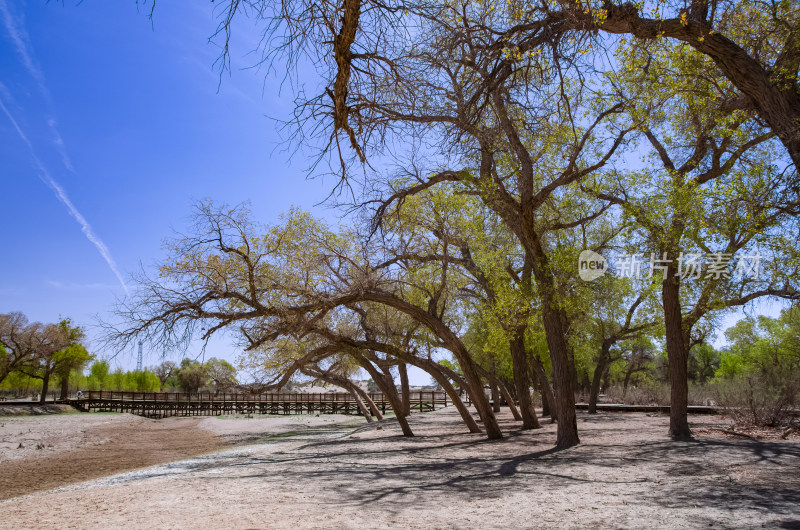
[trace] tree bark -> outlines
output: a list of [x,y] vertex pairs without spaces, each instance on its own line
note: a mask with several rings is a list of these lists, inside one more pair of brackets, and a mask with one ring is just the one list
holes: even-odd
[[63,399],[68,399],[69,395],[69,376],[61,378],[61,388],[60,393],[61,391],[60,399],[65,400]]
[[575,404],[575,375],[573,355],[567,338],[567,316],[560,302],[552,270],[538,234],[533,229],[526,231],[528,242],[527,246],[533,256],[533,270],[542,303],[542,320],[553,369],[553,389],[555,410],[558,424],[556,446],[561,449],[578,445],[580,441],[578,434]]
[[550,416],[553,420],[557,420],[557,416],[553,391],[546,374],[543,365],[539,359],[533,356],[531,364],[540,387],[543,405],[543,416]]
[[[446,376],[442,371],[430,368],[427,372],[432,376],[448,395],[461,416],[469,431],[473,433],[481,433],[482,431],[464,403],[459,394],[448,380]],[[426,369],[421,366],[420,368]]]
[[483,390],[482,383],[475,364],[467,349],[455,333],[437,317],[419,307],[400,298],[391,293],[379,290],[366,290],[359,295],[364,300],[385,304],[400,310],[427,327],[440,338],[449,350],[453,353],[461,368],[471,397],[486,430],[487,438],[492,439],[499,439],[503,437],[502,433]]
[[407,365],[404,363],[399,363],[398,368],[401,384],[402,399],[403,403],[403,414],[408,417],[411,414],[410,399],[410,389],[407,371]]
[[669,366],[670,392],[670,421],[669,436],[678,439],[690,438],[692,434],[688,424],[688,350],[682,327],[682,314],[680,302],[680,287],[679,280],[674,271],[675,264],[668,264],[667,276],[662,285],[662,299],[665,321],[666,346]]
[[498,388],[505,401],[516,421],[522,421],[522,416],[519,411],[515,404],[515,401],[509,390],[506,386],[502,381],[498,380]]
[[510,341],[510,348],[512,360],[512,367],[515,387],[523,423],[523,429],[535,429],[540,427],[531,399],[527,357],[524,342],[524,329],[517,331],[514,338]]
[[364,416],[368,423],[372,423],[373,421],[372,415],[357,392],[353,388],[347,387],[348,392],[352,395],[356,402],[358,407],[362,414]]
[[381,390],[388,401],[402,430],[404,436],[409,437],[413,437],[414,435],[403,412],[403,404],[393,380],[391,376],[387,376],[380,371],[367,359],[361,359],[360,363],[370,375]]
[[597,403],[600,390],[601,382],[604,373],[609,363],[610,355],[610,349],[611,345],[609,340],[604,340],[601,346],[601,350],[599,358],[596,365],[591,383],[588,407],[588,414],[597,414]]
[[50,372],[45,370],[42,380],[42,390],[40,398],[40,404],[45,404],[47,395],[49,388]]
[[368,394],[361,389],[354,385],[356,391],[368,405],[373,414],[378,420],[382,420],[383,416],[380,410]]
[[492,401],[492,410],[495,412],[500,412],[501,408],[500,401],[500,395],[498,387],[496,382],[490,382],[490,389]]

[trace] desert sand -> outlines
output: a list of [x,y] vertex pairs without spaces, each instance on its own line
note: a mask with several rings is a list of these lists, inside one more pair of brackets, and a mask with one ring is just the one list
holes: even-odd
[[[606,413],[593,416],[579,414],[582,445],[561,452],[553,449],[555,425],[525,432],[504,412],[500,415],[506,438],[495,443],[465,431],[453,407],[410,417],[416,437],[405,439],[390,421],[379,431],[355,417],[299,416],[240,418],[178,418],[150,420],[127,415],[86,414],[0,419],[0,514],[1,528],[215,527],[238,528],[369,528],[630,527],[635,528],[800,527],[800,444],[797,439],[760,441],[723,435],[724,421],[713,417],[692,417],[697,441],[676,443],[665,437],[667,418],[659,415]],[[26,436],[23,449],[14,448],[18,436]],[[51,478],[25,481],[27,473]]]

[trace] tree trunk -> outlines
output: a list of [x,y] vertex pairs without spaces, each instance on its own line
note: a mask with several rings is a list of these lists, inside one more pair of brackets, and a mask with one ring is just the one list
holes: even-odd
[[521,330],[517,330],[516,336],[511,340],[510,345],[514,381],[523,423],[523,429],[535,429],[540,427],[532,402],[530,392],[530,383],[528,373],[528,365],[524,341],[524,328]]
[[543,416],[550,416],[553,420],[557,420],[557,414],[555,406],[556,402],[554,396],[553,391],[546,374],[543,365],[539,359],[533,356],[532,361],[532,366],[535,374],[540,386],[543,405]]
[[506,402],[515,420],[518,421],[522,420],[522,416],[519,411],[515,404],[514,399],[509,390],[506,386],[502,381],[498,380],[498,387],[503,398]]
[[50,372],[45,370],[42,380],[42,390],[40,398],[40,404],[45,404],[46,402],[47,395],[49,388]]
[[64,400],[69,398],[69,376],[68,376],[61,378],[61,382],[60,399]]
[[405,416],[409,416],[411,412],[410,399],[410,390],[406,364],[401,362],[398,366],[399,376],[400,374],[401,387],[403,406],[403,413]]
[[633,363],[631,362],[627,368],[623,382],[623,400],[626,396],[629,383],[631,377],[634,372]]
[[542,320],[553,370],[553,385],[554,401],[549,404],[555,408],[558,425],[556,447],[564,449],[581,443],[578,434],[575,404],[575,379],[574,360],[567,336],[568,320],[560,301],[560,296],[557,289],[553,272],[550,268],[548,259],[538,235],[533,229],[526,233],[528,246],[533,258],[533,272],[541,299],[542,309]]
[[610,356],[610,350],[611,344],[609,340],[604,340],[602,344],[600,354],[593,376],[591,383],[588,407],[588,414],[597,414],[597,402],[600,390],[601,382],[604,373],[608,364]]
[[500,401],[500,396],[498,387],[496,382],[490,382],[490,387],[492,402],[492,410],[495,412],[500,412],[501,408]]
[[372,423],[373,421],[372,415],[357,392],[353,389],[348,387],[347,390],[352,395],[356,402],[358,407],[362,414],[364,416],[368,423]]
[[444,373],[429,366],[430,370],[425,370],[432,376],[448,395],[471,433],[481,433],[482,431],[462,400],[457,392]]
[[366,290],[360,295],[366,301],[372,301],[385,304],[395,308],[407,314],[427,327],[441,339],[447,349],[453,353],[460,366],[472,400],[486,429],[488,439],[501,439],[503,436],[488,400],[483,392],[483,387],[475,364],[469,352],[457,335],[438,318],[417,306],[406,301],[390,293],[377,290]]
[[354,389],[362,398],[366,402],[373,414],[378,420],[382,420],[383,416],[380,410],[374,402],[369,395],[360,388],[354,385]]
[[366,359],[362,359],[360,364],[370,375],[381,390],[388,401],[402,430],[404,436],[409,437],[413,437],[414,435],[403,413],[403,404],[391,375],[387,376],[380,371],[370,362]]
[[675,264],[668,264],[667,276],[662,285],[662,298],[665,320],[666,345],[669,369],[670,389],[670,421],[669,436],[678,439],[686,439],[691,437],[691,431],[688,424],[688,350],[682,327],[682,313],[679,296],[680,290],[679,280],[674,271]]

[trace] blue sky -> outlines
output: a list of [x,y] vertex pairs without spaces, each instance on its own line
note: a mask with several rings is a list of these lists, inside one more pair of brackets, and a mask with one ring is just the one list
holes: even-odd
[[[147,269],[162,257],[161,242],[185,226],[193,201],[211,196],[216,202],[238,203],[249,199],[259,221],[270,223],[293,204],[330,217],[331,212],[315,207],[331,190],[323,179],[305,179],[307,161],[295,155],[292,162],[278,124],[272,118],[288,118],[292,109],[290,90],[279,96],[280,80],[248,67],[256,60],[247,54],[258,40],[257,27],[238,27],[230,72],[220,79],[214,64],[220,50],[208,41],[217,24],[209,2],[159,2],[153,20],[134,2],[60,2],[0,0],[0,177],[4,224],[0,270],[0,311],[22,311],[32,320],[51,322],[65,315],[88,328],[90,339],[95,336],[94,315],[107,312],[141,264]],[[223,342],[214,342],[205,355],[234,359],[234,349]],[[129,351],[115,359],[126,369],[135,365],[135,357]],[[144,364],[159,363],[158,353],[149,351]]]

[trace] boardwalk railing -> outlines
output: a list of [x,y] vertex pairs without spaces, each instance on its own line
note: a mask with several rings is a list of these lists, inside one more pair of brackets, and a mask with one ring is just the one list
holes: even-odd
[[[110,391],[87,391],[82,398],[69,400],[69,403],[84,411],[107,412],[126,412],[151,417],[244,414],[269,414],[280,415],[313,413],[330,414],[360,414],[360,409],[350,393],[277,393],[255,394],[221,393],[178,393]],[[409,393],[411,411],[426,412],[448,404],[447,394],[443,392],[420,391]],[[367,393],[384,415],[390,408],[389,403],[381,393]]]

